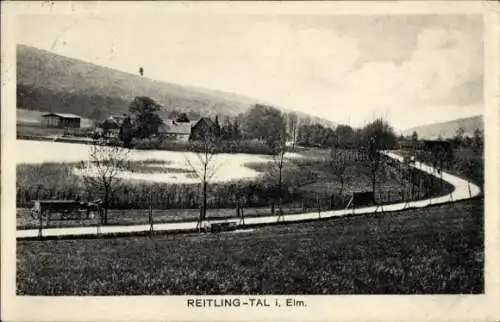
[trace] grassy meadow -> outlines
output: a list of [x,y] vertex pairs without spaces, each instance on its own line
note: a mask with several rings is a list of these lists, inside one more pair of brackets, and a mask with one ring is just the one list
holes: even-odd
[[17,241],[17,295],[128,295],[228,294],[476,294],[484,292],[483,199],[476,199],[457,203],[382,215],[347,217],[325,221],[264,227],[253,230],[215,234],[165,235],[154,235],[150,237],[124,237],[109,239],[88,239],[25,241]]
[[[352,158],[347,159],[344,188],[341,195],[339,179],[332,174],[326,159],[325,151],[315,151],[315,157],[293,158],[286,161],[283,173],[283,210],[285,214],[312,211],[344,208],[352,191],[366,190],[371,188],[370,171],[365,162]],[[152,193],[151,205],[154,210],[154,218],[157,223],[194,219],[198,216],[201,195],[199,184],[183,184],[151,183],[144,181],[122,180],[114,192],[111,202],[111,210],[109,214],[109,224],[138,224],[147,222],[147,215],[150,204],[150,193]],[[32,228],[39,224],[28,214],[34,200],[59,199],[73,199],[78,196],[83,200],[100,198],[97,194],[87,191],[81,178],[72,171],[82,165],[78,163],[45,163],[41,164],[21,164],[17,166],[17,207],[18,228]],[[272,196],[277,180],[276,170],[272,163],[253,163],[245,165],[261,173],[255,180],[236,180],[223,183],[213,183],[208,186],[208,218],[232,217],[236,215],[235,207],[237,203],[244,208],[245,216],[271,215],[277,201]],[[382,203],[397,202],[409,197],[408,188],[402,186],[401,175],[397,170],[387,168],[379,173],[377,180],[377,200]],[[143,161],[129,161],[128,171],[140,173],[189,172],[189,170],[176,168],[167,161],[151,159]],[[439,181],[429,176],[425,176],[428,187],[427,196],[442,193]],[[54,221],[49,223],[48,227],[95,225],[92,221],[85,222],[75,221]],[[420,195],[413,198],[424,197],[422,190]]]

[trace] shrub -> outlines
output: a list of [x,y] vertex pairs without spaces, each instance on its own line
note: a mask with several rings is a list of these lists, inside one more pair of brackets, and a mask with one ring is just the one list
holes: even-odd
[[[202,152],[204,148],[202,142],[193,141],[162,140],[156,136],[155,138],[145,139],[142,140],[134,139],[132,143],[134,148],[142,150],[156,149],[157,150],[182,151]],[[252,140],[237,140],[227,141],[221,140],[215,148],[215,153],[235,153],[258,154],[263,154],[268,155],[272,154],[272,151],[265,143]]]

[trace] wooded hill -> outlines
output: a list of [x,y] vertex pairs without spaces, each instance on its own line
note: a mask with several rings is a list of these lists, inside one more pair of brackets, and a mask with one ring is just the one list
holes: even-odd
[[[126,113],[129,104],[135,96],[149,96],[163,106],[160,116],[164,118],[174,116],[183,112],[192,118],[216,115],[234,117],[241,113],[246,111],[254,104],[264,102],[235,94],[192,87],[163,82],[100,66],[24,45],[17,45],[17,108],[49,112],[57,112],[72,113],[95,120],[101,120],[111,115]],[[316,122],[333,126],[334,123],[323,119],[312,117],[298,112],[299,118],[306,118],[310,122]]]
[[460,127],[464,129],[464,135],[471,137],[474,135],[474,130],[477,129],[484,130],[484,123],[482,114],[480,115],[471,117],[458,119],[445,122],[435,123],[411,128],[403,131],[403,135],[407,136],[411,136],[414,131],[416,131],[419,138],[426,139],[436,139],[439,137],[445,139],[454,137]]

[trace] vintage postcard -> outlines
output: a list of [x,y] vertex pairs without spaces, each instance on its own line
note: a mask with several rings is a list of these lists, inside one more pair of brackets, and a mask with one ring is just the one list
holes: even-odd
[[499,188],[499,6],[494,2],[70,2],[59,1],[13,2],[2,2],[2,166],[1,170],[2,284],[2,320],[9,321],[436,321],[499,321]]

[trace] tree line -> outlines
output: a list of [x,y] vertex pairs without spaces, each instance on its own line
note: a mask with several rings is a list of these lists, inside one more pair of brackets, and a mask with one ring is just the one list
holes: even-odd
[[[469,148],[473,149],[477,151],[482,150],[484,146],[484,130],[477,128],[474,130],[472,136],[466,135],[464,127],[458,127],[455,132],[455,134],[451,137],[444,139],[440,136],[436,139],[439,141],[445,141],[451,144],[455,149],[464,148]],[[418,133],[414,130],[412,134],[409,138],[400,137],[400,141],[406,141],[407,145],[412,148],[416,148],[420,147],[422,139],[420,139]]]

